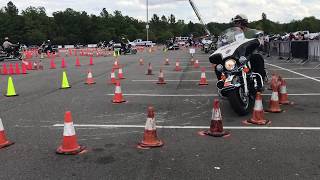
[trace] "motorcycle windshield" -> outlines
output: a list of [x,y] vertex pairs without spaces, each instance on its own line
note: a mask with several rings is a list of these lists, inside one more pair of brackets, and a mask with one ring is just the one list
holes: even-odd
[[237,27],[233,27],[224,31],[220,34],[218,42],[219,46],[220,47],[233,43],[237,41],[241,41],[247,39],[258,38],[260,34],[261,36],[263,33],[264,32],[253,29],[249,29],[245,30],[245,33],[241,28]]

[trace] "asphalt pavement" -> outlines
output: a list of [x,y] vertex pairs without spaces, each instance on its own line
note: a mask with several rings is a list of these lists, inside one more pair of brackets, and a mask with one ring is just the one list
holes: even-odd
[[[232,111],[227,100],[218,97],[215,85],[216,79],[207,55],[198,50],[194,58],[200,60],[200,66],[205,68],[209,85],[204,87],[197,86],[202,70],[193,68],[190,64],[190,55],[186,49],[164,52],[159,49],[154,52],[141,52],[135,55],[120,56],[119,61],[123,68],[125,80],[121,80],[121,88],[127,103],[119,104],[111,103],[115,87],[109,83],[114,57],[94,57],[94,65],[89,67],[89,57],[80,56],[81,67],[75,67],[75,56],[66,57],[67,69],[60,68],[61,57],[56,58],[57,69],[49,69],[49,59],[43,59],[44,70],[30,71],[25,75],[13,75],[14,84],[19,97],[0,97],[0,116],[3,122],[8,139],[16,143],[12,146],[0,150],[0,179],[129,179],[207,179],[238,180],[301,179],[312,180],[320,179],[320,120],[319,116],[320,98],[320,68],[315,68],[319,62],[312,62],[302,65],[292,62],[286,62],[275,57],[266,58],[266,66],[270,74],[277,73],[287,80],[289,98],[295,105],[280,106],[285,112],[277,114],[267,113],[265,118],[273,122],[268,126],[247,126],[241,122],[251,116],[240,117]],[[88,152],[73,156],[56,155],[55,151],[62,140],[64,116],[65,111],[71,110],[79,144],[86,145]],[[165,142],[164,147],[144,150],[135,147],[142,139],[148,106],[154,106],[157,125],[162,127],[157,129],[158,137]],[[231,137],[217,138],[197,135],[200,130],[210,127],[212,104],[215,98],[220,99],[224,128],[231,133]],[[59,90],[63,71],[66,70],[71,88]],[[84,84],[89,68],[93,73],[96,84],[89,86]],[[160,67],[165,74],[166,85],[156,85]],[[7,76],[2,75],[0,83],[2,94],[6,94]],[[263,93],[264,107],[267,108],[271,92],[267,90]],[[148,62],[152,63],[154,76],[146,76]],[[180,61],[182,72],[174,72],[176,59]],[[163,66],[165,58],[169,58],[170,66]],[[139,58],[144,58],[144,66],[139,65]]]

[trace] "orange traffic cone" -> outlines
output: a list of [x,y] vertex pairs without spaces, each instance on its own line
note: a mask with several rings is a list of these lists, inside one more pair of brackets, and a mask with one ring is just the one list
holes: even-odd
[[18,75],[20,75],[20,68],[18,63],[16,63],[15,66],[15,73]]
[[37,69],[42,70],[44,69],[43,65],[41,60],[40,60],[37,65]]
[[287,88],[286,83],[284,79],[281,79],[281,82],[279,92],[279,103],[285,105],[294,104],[294,103],[289,101],[288,98]]
[[91,56],[89,61],[90,61],[89,65],[94,65],[93,61],[93,57]]
[[175,71],[181,71],[182,70],[180,66],[180,62],[178,60],[176,63]]
[[7,67],[5,63],[4,62],[2,69],[2,73],[3,75],[7,75],[8,73]]
[[202,68],[201,78],[199,84],[201,86],[208,85],[207,78],[206,80],[205,68]]
[[15,74],[14,71],[13,66],[10,62],[9,67],[9,75],[11,75]]
[[141,57],[139,60],[139,64],[142,65],[144,65],[144,61]]
[[164,145],[163,141],[160,140],[157,135],[156,128],[155,116],[153,107],[148,107],[148,113],[145,127],[143,139],[139,144],[138,142],[137,148],[142,149],[147,149],[151,148],[160,147]]
[[190,65],[194,65],[195,62],[193,58],[191,58],[190,63]]
[[29,61],[27,66],[27,70],[33,70],[33,62],[31,61]]
[[22,74],[27,74],[27,68],[25,64],[23,62],[21,66],[22,66]]
[[112,69],[112,71],[110,75],[110,83],[112,84],[116,84],[116,81],[114,69]]
[[278,77],[279,79],[278,75],[274,74],[273,73],[271,79],[270,84],[270,88],[269,86],[268,90],[272,90],[272,86],[276,85],[278,81]]
[[196,60],[195,59],[194,68],[199,68],[200,66],[199,67],[199,62],[200,61]]
[[77,141],[77,138],[73,124],[71,112],[69,111],[68,110],[65,114],[64,119],[64,129],[62,142],[61,144],[56,151],[57,154],[68,155],[75,155],[80,154],[85,152],[86,147],[79,145]]
[[54,61],[54,58],[51,58],[50,65],[50,69],[56,69],[56,65]]
[[114,103],[118,103],[116,104],[127,102],[123,99],[123,95],[121,89],[120,82],[118,81],[117,80],[116,84],[114,97],[112,101]]
[[61,68],[66,68],[66,65],[65,60],[66,59],[62,58],[61,63]]
[[146,75],[153,75],[152,70],[151,62],[150,64],[149,62],[147,73]]
[[119,66],[118,59],[115,59],[113,67],[113,69],[119,69]]
[[85,84],[92,85],[90,84],[95,84],[96,83],[93,77],[91,70],[89,70],[87,76],[87,78]]
[[160,71],[157,84],[166,84],[166,83],[164,79],[164,74],[161,68]]
[[7,140],[5,133],[4,126],[3,126],[1,118],[0,119],[0,149],[7,147],[14,144],[15,143],[8,141],[10,140]]
[[272,86],[272,93],[271,98],[269,104],[269,110],[268,108],[267,112],[275,113],[279,113],[283,111],[281,109],[280,107],[279,100],[278,91],[278,87],[276,84]]
[[251,119],[243,121],[244,124],[249,124],[262,125],[266,125],[271,123],[271,121],[267,120],[264,119],[264,112],[262,100],[262,96],[260,92],[257,92],[256,95],[255,103],[254,108],[253,115]]
[[214,101],[212,113],[212,118],[210,128],[209,130],[201,131],[200,130],[199,135],[206,135],[216,137],[225,137],[230,136],[230,133],[226,131],[224,131],[223,127],[221,111],[219,105],[219,101],[220,100],[216,99]]
[[170,65],[168,57],[167,59],[166,57],[164,65]]
[[76,61],[75,66],[78,67],[80,67],[81,66],[80,61],[78,56],[76,59]]
[[121,68],[119,68],[118,73],[118,78],[119,80],[124,79],[126,78],[123,76],[123,69]]

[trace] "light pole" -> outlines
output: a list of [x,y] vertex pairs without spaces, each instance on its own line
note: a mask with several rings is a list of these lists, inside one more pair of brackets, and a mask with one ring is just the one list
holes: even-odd
[[149,39],[149,22],[148,15],[149,17],[148,6],[148,0],[146,0],[146,8],[147,22],[146,28],[147,36],[147,42]]

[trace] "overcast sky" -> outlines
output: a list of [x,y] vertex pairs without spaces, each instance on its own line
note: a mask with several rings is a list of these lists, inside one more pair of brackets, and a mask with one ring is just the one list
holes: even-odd
[[[206,22],[229,22],[233,16],[239,13],[243,13],[247,15],[250,21],[261,19],[262,12],[266,13],[268,18],[274,21],[283,22],[289,22],[293,19],[301,19],[307,16],[314,16],[320,19],[320,0],[194,0],[199,9],[202,16]],[[121,10],[123,15],[128,15],[141,20],[146,20],[146,0],[11,0],[17,6],[20,11],[29,6],[44,6],[48,15],[51,16],[53,12],[63,10],[67,8],[72,8],[78,11],[85,11],[89,13],[98,15],[104,7],[110,12],[117,10]],[[149,10],[149,14],[167,15],[174,14],[179,19],[183,19],[187,22],[190,20],[197,23],[198,21],[188,1],[186,0],[149,0],[150,5]],[[0,0],[0,5],[4,7],[9,0]]]

